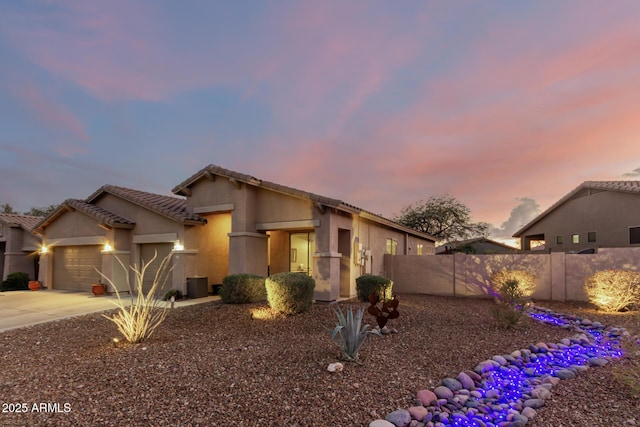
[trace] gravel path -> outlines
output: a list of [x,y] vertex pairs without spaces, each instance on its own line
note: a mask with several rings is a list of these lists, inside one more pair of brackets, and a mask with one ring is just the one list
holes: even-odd
[[[324,329],[336,325],[330,305],[315,304],[309,313],[290,317],[272,315],[265,304],[225,305],[215,302],[175,309],[147,343],[133,345],[120,343],[116,349],[111,339],[119,335],[111,322],[96,314],[0,333],[2,352],[0,376],[0,400],[5,411],[0,416],[1,426],[364,426],[394,410],[411,406],[417,390],[436,387],[442,379],[472,368],[482,360],[541,341],[556,342],[567,336],[567,331],[532,321],[517,330],[498,329],[489,313],[490,300],[410,295],[400,295],[400,318],[388,322],[400,333],[383,337],[370,337],[361,350],[361,363],[346,363],[343,372],[327,373],[327,364],[338,361],[339,351]],[[613,379],[611,365],[592,369],[575,379],[562,381],[531,426],[617,426],[640,425],[639,401]],[[549,308],[583,316],[607,324],[628,322],[630,315],[602,316],[580,304],[553,304]],[[366,307],[363,303],[352,302],[339,304]],[[16,409],[26,407],[26,413],[14,413]]]

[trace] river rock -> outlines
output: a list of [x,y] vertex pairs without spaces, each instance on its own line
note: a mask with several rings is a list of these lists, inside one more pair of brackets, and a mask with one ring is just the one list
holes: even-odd
[[428,410],[423,406],[414,406],[407,409],[407,410],[411,416],[414,420],[423,421],[427,415],[428,414]]
[[544,401],[540,399],[527,399],[523,404],[525,408],[530,407],[528,408],[538,409],[544,406]]
[[526,417],[530,420],[534,418],[537,414],[537,412],[534,408],[530,407],[524,407],[521,412],[522,415]]
[[450,378],[446,378],[442,380],[442,385],[443,385],[448,388],[452,391],[457,391],[463,388],[461,382],[456,379]]
[[395,425],[388,421],[380,419],[376,420],[375,420],[370,423],[369,422],[369,427],[396,427]]
[[561,369],[557,371],[556,370],[555,376],[561,379],[574,379],[576,378],[576,374],[572,371],[568,369]]
[[439,386],[434,389],[434,391],[435,395],[439,398],[444,399],[448,399],[446,400],[453,398],[453,391],[445,386]]
[[435,393],[430,390],[426,389],[418,391],[417,395],[417,399],[419,399],[422,403],[422,405],[426,406],[430,406],[433,402],[437,401],[438,398]]
[[411,416],[409,411],[403,409],[399,409],[388,414],[384,419],[389,422],[393,425],[397,427],[407,427],[411,422]]

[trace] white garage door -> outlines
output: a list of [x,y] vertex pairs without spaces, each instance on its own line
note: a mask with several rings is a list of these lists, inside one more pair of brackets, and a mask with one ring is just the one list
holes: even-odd
[[[141,261],[148,263],[154,256],[157,250],[157,256],[153,262],[146,268],[143,284],[143,290],[146,294],[153,284],[156,274],[161,265],[162,261],[170,254],[173,248],[173,243],[156,243],[154,244],[144,244],[140,245],[140,255]],[[157,295],[159,296],[163,296],[165,292],[172,288],[170,276],[163,288],[158,290]]]
[[91,291],[93,283],[98,283],[102,281],[100,274],[96,270],[100,270],[102,265],[102,257],[99,246],[89,245],[91,246],[67,246],[54,248],[53,275],[53,288],[61,290]]

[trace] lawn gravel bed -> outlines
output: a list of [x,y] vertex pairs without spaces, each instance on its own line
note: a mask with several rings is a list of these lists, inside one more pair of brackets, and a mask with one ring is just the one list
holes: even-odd
[[[325,328],[336,326],[331,304],[314,304],[309,313],[287,317],[271,313],[266,304],[226,305],[214,302],[173,309],[148,342],[134,345],[121,342],[115,347],[112,339],[119,336],[114,324],[97,313],[0,333],[1,352],[0,401],[4,404],[19,404],[29,409],[24,413],[4,412],[0,415],[1,426],[364,426],[394,410],[413,406],[417,390],[437,387],[441,380],[473,367],[482,360],[542,341],[555,343],[572,334],[568,331],[528,319],[525,325],[508,331],[497,326],[490,314],[491,300],[400,294],[400,317],[389,322],[399,333],[381,337],[370,336],[361,351],[359,363],[346,363],[343,372],[328,373],[327,365],[339,361],[340,349],[331,341]],[[562,380],[530,426],[617,426],[640,425],[639,402],[614,377],[611,363],[604,367],[591,369],[574,380]],[[628,322],[630,315],[602,315],[585,304],[548,304],[550,309],[621,326]],[[337,305],[367,308],[365,304],[351,300]],[[367,314],[365,318],[372,326],[375,320]],[[45,410],[35,411],[33,404]]]

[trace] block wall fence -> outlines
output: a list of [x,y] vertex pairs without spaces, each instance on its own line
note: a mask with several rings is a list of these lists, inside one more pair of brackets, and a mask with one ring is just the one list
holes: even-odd
[[453,255],[421,256],[409,255],[384,255],[384,270],[382,274],[394,281],[394,292],[451,296],[461,296],[477,297],[488,296],[491,285],[491,275],[503,269],[514,270],[526,270],[536,276],[536,289],[533,295],[533,300],[574,301],[588,301],[583,287],[586,278],[598,271],[613,269],[640,271],[640,248],[600,248],[596,254],[542,253],[479,255],[457,253]]

